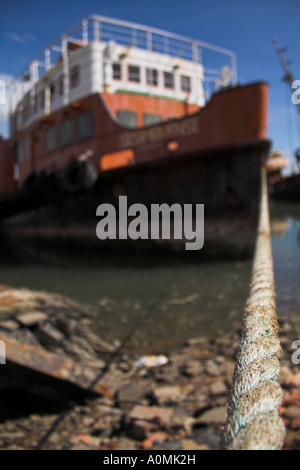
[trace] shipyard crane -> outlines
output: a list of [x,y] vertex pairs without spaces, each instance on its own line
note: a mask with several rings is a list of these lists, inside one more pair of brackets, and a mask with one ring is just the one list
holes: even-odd
[[[273,39],[273,44],[275,48],[278,57],[284,72],[283,81],[287,82],[293,91],[294,89],[294,85],[295,80],[290,70],[289,66],[291,62],[286,60],[284,54],[285,53],[287,49],[285,48],[280,48],[280,47],[276,39]],[[298,148],[295,152],[295,156],[299,166],[300,166],[300,148]],[[297,108],[300,115],[300,101],[299,99],[296,103]]]
[[[284,54],[285,53],[287,49],[285,48],[280,48],[278,43],[276,39],[273,39],[273,43],[280,62],[284,72],[283,81],[287,82],[290,86],[292,90],[294,89],[293,82],[294,84],[295,80],[289,68],[289,64],[292,62],[286,60]],[[300,100],[297,104],[297,108],[300,114]]]

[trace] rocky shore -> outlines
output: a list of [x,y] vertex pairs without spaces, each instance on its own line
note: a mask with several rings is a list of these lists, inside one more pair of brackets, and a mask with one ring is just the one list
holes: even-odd
[[[162,365],[153,365],[158,358],[144,358],[124,352],[120,341],[108,342],[93,332],[93,310],[59,295],[0,286],[0,339],[23,348],[16,351],[7,347],[7,362],[0,365],[1,376],[0,389],[0,450],[6,449],[133,450],[145,449],[188,450],[215,450],[219,448],[221,430],[226,418],[226,410],[236,352],[239,342],[240,325],[233,325],[232,332],[210,340],[204,337],[191,338],[178,350],[172,352],[163,357]],[[284,390],[284,398],[279,411],[287,429],[284,449],[300,449],[300,365],[292,363],[293,348],[291,343],[300,338],[300,318],[289,318],[279,319],[282,350],[280,382]],[[59,376],[54,366],[60,359],[63,365]],[[24,366],[29,350],[34,361]],[[91,387],[88,383],[102,383],[97,387]],[[72,372],[65,373],[66,363]]]

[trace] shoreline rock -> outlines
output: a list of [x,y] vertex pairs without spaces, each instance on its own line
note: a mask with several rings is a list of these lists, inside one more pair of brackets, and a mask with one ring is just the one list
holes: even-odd
[[[11,337],[73,360],[84,366],[92,366],[98,369],[104,384],[108,384],[114,392],[109,396],[85,396],[59,402],[40,395],[32,377],[19,377],[18,373],[11,374],[0,385],[2,399],[0,405],[0,449],[42,449],[57,450],[61,449],[136,450],[142,449],[183,450],[218,450],[222,426],[226,418],[226,410],[236,352],[239,342],[239,331],[236,327],[232,332],[211,339],[203,337],[190,339],[180,348],[169,353],[167,363],[156,367],[136,367],[137,354],[123,353],[117,340],[112,345],[96,335],[93,330],[93,311],[71,300],[57,295],[0,286],[0,332]],[[279,320],[282,349],[280,382],[284,391],[284,397],[279,412],[287,428],[284,449],[300,449],[300,365],[292,364],[293,341],[300,338],[300,318],[285,318]],[[20,401],[21,396],[23,400],[16,409],[16,399]]]

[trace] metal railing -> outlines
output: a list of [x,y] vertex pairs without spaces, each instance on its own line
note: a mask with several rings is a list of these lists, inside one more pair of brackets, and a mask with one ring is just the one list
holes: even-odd
[[62,58],[64,79],[64,104],[68,104],[69,86],[68,58],[69,54],[68,45],[72,44],[84,46],[93,41],[101,41],[106,43],[113,41],[120,45],[139,48],[146,50],[180,58],[204,65],[204,82],[208,83],[211,90],[211,84],[220,85],[220,70],[225,66],[228,79],[228,85],[235,85],[237,81],[236,56],[232,51],[201,41],[192,39],[155,28],[97,15],[90,15],[58,38],[24,68],[22,72],[11,85],[11,91],[10,109],[13,113],[17,105],[26,93],[33,88],[42,75],[54,67],[58,60]]

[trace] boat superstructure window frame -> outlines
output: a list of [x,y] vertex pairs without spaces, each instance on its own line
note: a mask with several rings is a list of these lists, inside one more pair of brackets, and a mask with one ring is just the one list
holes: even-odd
[[61,147],[66,147],[73,144],[75,140],[74,123],[72,118],[70,118],[60,123],[59,130],[60,128],[60,143]]
[[143,116],[143,124],[145,127],[161,123],[162,122],[162,118],[161,115],[157,114],[149,113],[144,113]]
[[174,90],[175,86],[175,79],[174,74],[175,73],[171,72],[164,71],[163,74],[164,82],[164,86],[166,89],[170,89]]
[[64,79],[63,75],[60,75],[57,80],[58,84],[58,95],[61,96],[63,95],[64,87]]
[[159,77],[158,70],[156,69],[150,68],[146,68],[146,77],[147,85],[158,87],[159,83]]
[[56,85],[54,81],[50,83],[50,101],[52,102],[54,100],[56,92]]
[[118,122],[123,126],[129,129],[136,129],[138,120],[137,113],[131,110],[117,110],[116,114]]
[[80,82],[80,66],[77,64],[78,65],[74,65],[70,70],[70,88],[72,89],[78,86]]
[[45,138],[45,149],[46,153],[50,153],[58,149],[58,132],[57,125],[52,125],[45,129],[44,140]]
[[45,108],[45,90],[43,89],[39,92],[38,96],[39,104],[39,108],[42,110],[46,109]]
[[191,92],[191,77],[185,75],[181,75],[180,78],[180,86],[181,90],[187,92]]
[[93,112],[90,110],[82,113],[77,116],[77,135],[78,141],[81,141],[86,140],[92,137],[94,133],[94,119]]
[[121,81],[122,79],[122,68],[120,63],[115,62],[113,63],[112,64],[112,72],[113,80]]
[[128,67],[128,81],[134,83],[140,83],[141,79],[141,67],[136,65],[129,64]]

